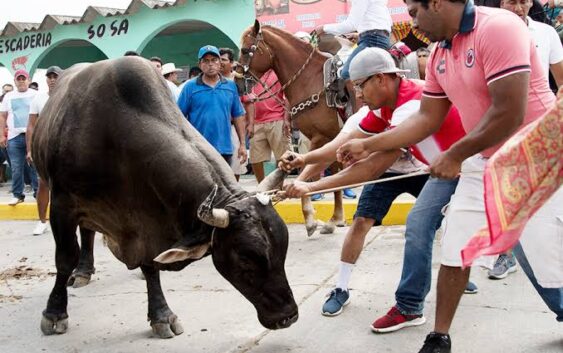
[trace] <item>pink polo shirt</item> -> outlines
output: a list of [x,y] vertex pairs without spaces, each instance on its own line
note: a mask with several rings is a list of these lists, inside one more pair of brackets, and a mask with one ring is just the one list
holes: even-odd
[[[527,27],[521,19],[508,11],[494,8],[474,6],[471,1],[467,2],[460,27],[460,32],[454,36],[451,43],[441,42],[433,51],[428,61],[426,73],[426,80],[423,95],[432,98],[446,98],[459,109],[464,130],[468,132],[474,129],[491,105],[491,98],[487,86],[495,81],[519,72],[530,72],[528,104],[523,126],[543,116],[554,104],[555,98],[544,77],[543,69]],[[502,143],[480,152],[483,156],[490,157],[502,144]]]

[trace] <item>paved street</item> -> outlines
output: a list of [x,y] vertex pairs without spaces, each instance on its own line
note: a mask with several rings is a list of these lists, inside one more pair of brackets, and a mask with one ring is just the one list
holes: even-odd
[[[325,297],[335,280],[340,248],[346,228],[339,228],[335,235],[317,235],[307,239],[302,225],[290,225],[290,246],[286,266],[288,277],[300,309],[300,320],[290,328],[282,331],[269,331],[259,325],[253,307],[216,272],[209,258],[195,263],[178,273],[163,273],[162,283],[170,306],[181,319],[185,330],[184,334],[168,340],[154,338],[146,320],[147,300],[144,281],[139,278],[140,270],[130,271],[114,258],[97,236],[95,253],[97,272],[89,286],[69,291],[69,330],[65,335],[44,337],[39,328],[41,314],[54,281],[54,244],[50,234],[34,237],[29,235],[35,223],[24,221],[0,221],[0,353],[43,352],[203,352],[207,353],[342,352],[417,352],[431,327],[434,316],[435,284],[428,298],[426,312],[429,323],[390,334],[376,335],[369,330],[369,325],[375,317],[385,313],[394,302],[394,292],[401,270],[403,239],[403,227],[375,227],[368,236],[364,252],[352,275],[352,301],[340,317],[324,318],[319,312]],[[541,301],[521,271],[502,281],[490,281],[483,270],[475,270],[471,278],[479,287],[479,294],[464,296],[452,329],[453,353],[506,351],[513,353],[563,352],[563,327]],[[433,268],[437,270],[438,264],[435,260]]]

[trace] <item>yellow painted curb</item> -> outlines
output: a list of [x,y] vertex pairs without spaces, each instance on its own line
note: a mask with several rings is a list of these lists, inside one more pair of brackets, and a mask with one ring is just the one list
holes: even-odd
[[[287,223],[304,223],[304,219],[302,213],[300,200],[290,200],[278,203],[275,207],[282,218]],[[401,202],[397,201],[393,203],[391,208],[386,216],[383,220],[383,225],[405,225],[408,213],[414,204],[413,202]],[[320,220],[327,221],[332,217],[334,207],[334,203],[331,201],[317,201],[312,203],[316,213],[315,218]],[[348,224],[352,222],[354,214],[357,208],[357,200],[352,201],[344,201],[343,203],[345,219]]]
[[[0,220],[37,220],[38,218],[36,203],[29,203],[25,202],[14,206],[10,206],[6,204],[0,204]],[[279,203],[275,207],[277,211],[286,223],[304,223],[300,201],[296,200],[287,200]],[[405,202],[395,201],[383,222],[384,225],[401,225],[405,224],[408,213],[413,206],[413,202]],[[329,220],[332,215],[334,205],[332,201],[318,201],[312,203],[316,213],[315,218],[325,221]],[[357,207],[357,200],[343,202],[346,222],[350,224]]]

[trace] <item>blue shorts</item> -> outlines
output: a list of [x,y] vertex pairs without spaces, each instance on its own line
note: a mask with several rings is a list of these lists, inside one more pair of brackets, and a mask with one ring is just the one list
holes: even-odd
[[[363,217],[375,220],[375,225],[381,225],[381,222],[388,212],[394,200],[402,193],[408,193],[417,198],[428,178],[428,175],[421,175],[408,178],[391,181],[378,184],[367,185],[363,188],[354,217]],[[386,178],[401,175],[396,173],[385,173],[379,178]]]

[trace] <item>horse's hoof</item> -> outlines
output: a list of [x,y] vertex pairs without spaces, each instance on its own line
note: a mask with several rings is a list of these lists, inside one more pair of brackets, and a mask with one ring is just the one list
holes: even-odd
[[335,223],[331,222],[327,222],[327,223],[323,225],[320,231],[321,234],[333,234],[335,231],[336,227]]
[[315,221],[309,224],[306,224],[306,228],[308,237],[312,236],[315,232],[318,226],[319,221]]
[[336,227],[346,227],[347,225],[345,220],[340,220],[342,221],[337,221],[336,223]]
[[41,330],[44,335],[63,334],[67,332],[68,326],[68,318],[58,319],[60,320],[52,319],[48,318],[42,315],[41,326]]
[[88,285],[91,279],[91,274],[80,273],[76,272],[78,273],[73,273],[69,278],[68,283],[67,281],[67,286],[75,288],[79,288]]
[[170,322],[164,323],[157,323],[151,324],[152,330],[154,334],[161,338],[171,338],[175,336],[173,335],[178,335],[183,334],[184,330],[181,324],[176,315],[172,315],[169,319]]

